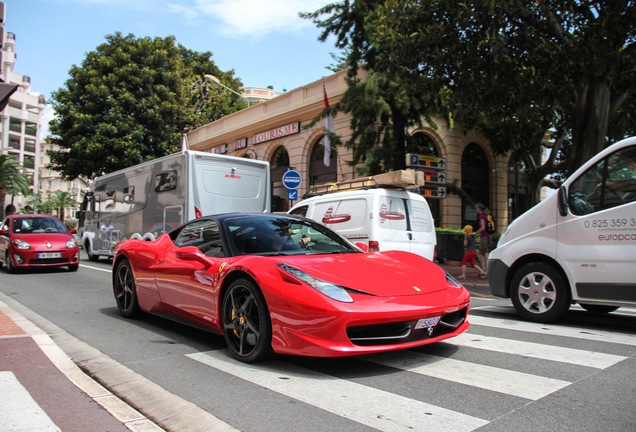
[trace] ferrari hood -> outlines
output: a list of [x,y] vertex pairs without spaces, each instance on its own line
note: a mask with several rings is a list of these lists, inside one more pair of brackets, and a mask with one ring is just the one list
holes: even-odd
[[446,289],[448,285],[444,271],[437,265],[421,257],[411,254],[400,252],[380,252],[368,254],[350,254],[297,257],[290,257],[282,261],[310,275],[335,284],[373,295],[383,297],[422,294],[426,294]]

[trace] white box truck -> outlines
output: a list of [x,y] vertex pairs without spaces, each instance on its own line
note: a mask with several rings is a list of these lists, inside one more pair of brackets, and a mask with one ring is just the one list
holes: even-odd
[[532,208],[511,223],[501,237],[495,250],[489,254],[488,275],[492,294],[499,297],[510,298],[517,312],[526,319],[537,322],[551,322],[563,316],[572,304],[579,304],[588,311],[598,313],[609,313],[623,306],[636,306],[636,137],[631,137],[606,148],[582,166],[563,183],[558,192]]
[[423,185],[424,181],[415,170],[401,170],[367,178],[357,179],[316,186],[309,190],[305,199],[293,206],[287,213],[300,215],[322,223],[341,234],[353,243],[363,243],[368,251],[400,250],[407,251],[420,255],[432,261],[435,255],[436,237],[434,221],[427,202],[423,196],[408,190]]
[[229,212],[269,212],[271,205],[271,186],[269,162],[186,150],[96,178],[84,199],[82,207],[84,219],[81,236],[81,243],[91,261],[97,260],[101,256],[112,257],[115,244],[121,240],[131,238],[153,240],[162,233],[173,229],[188,221],[205,215]]

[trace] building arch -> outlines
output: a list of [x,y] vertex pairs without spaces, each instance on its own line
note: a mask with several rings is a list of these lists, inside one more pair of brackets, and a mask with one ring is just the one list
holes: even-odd
[[[407,147],[407,153],[414,153],[426,156],[431,156],[440,157],[442,146],[438,143],[442,142],[437,135],[432,130],[425,129],[421,130],[417,130],[411,134]],[[426,198],[428,204],[436,226],[438,227],[442,226],[441,207],[441,198]]]
[[331,155],[329,159],[329,166],[324,165],[324,134],[320,133],[313,141],[312,145],[309,146],[309,151],[307,155],[307,164],[308,168],[307,179],[307,186],[338,181],[337,175],[338,167],[338,154],[337,147],[332,145],[331,148]]
[[289,203],[287,197],[287,189],[283,186],[282,177],[285,172],[290,166],[289,154],[285,146],[281,144],[277,144],[269,149],[271,152],[268,158],[270,165],[270,171],[272,186],[272,198],[271,196],[272,207],[271,212],[286,212],[289,208]]
[[461,192],[462,214],[462,226],[467,224],[475,227],[478,221],[478,216],[475,209],[475,204],[481,202],[487,207],[491,206],[491,200],[490,179],[491,175],[490,162],[487,154],[481,146],[475,142],[470,142],[464,149],[461,156],[461,179],[462,185]]

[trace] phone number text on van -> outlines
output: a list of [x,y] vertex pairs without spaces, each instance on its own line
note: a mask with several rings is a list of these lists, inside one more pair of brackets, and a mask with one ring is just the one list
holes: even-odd
[[600,219],[588,220],[584,221],[584,228],[617,228],[632,227],[636,227],[636,218],[629,218],[631,219],[624,218],[619,219]]

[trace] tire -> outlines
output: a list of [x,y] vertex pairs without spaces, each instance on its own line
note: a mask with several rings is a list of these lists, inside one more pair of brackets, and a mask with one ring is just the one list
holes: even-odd
[[118,309],[121,315],[127,318],[133,318],[138,315],[140,311],[137,298],[136,287],[134,277],[130,263],[127,259],[122,259],[117,265],[113,279],[113,291]]
[[91,251],[90,243],[87,239],[84,246],[84,248],[87,254],[89,261],[94,262],[98,261],[99,259],[99,255],[97,255],[91,254],[90,249]]
[[5,257],[6,270],[8,274],[13,274],[17,273],[17,269],[16,268],[13,264],[10,252],[8,251],[7,250]]
[[584,308],[587,311],[591,313],[600,314],[605,314],[613,312],[619,309],[619,306],[598,305],[584,304],[580,304],[580,306]]
[[249,363],[267,360],[273,356],[273,350],[271,346],[272,336],[272,326],[266,302],[259,288],[251,281],[244,279],[239,279],[231,283],[223,296],[222,309],[223,329],[226,342],[233,355],[240,361]]
[[525,264],[517,271],[512,279],[510,290],[510,296],[515,309],[521,316],[530,321],[542,323],[552,322],[562,317],[567,311],[570,305],[569,290],[561,274],[549,264],[538,262]]
[[78,264],[68,265],[68,270],[71,272],[76,272],[78,270],[79,266]]

